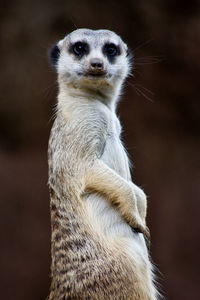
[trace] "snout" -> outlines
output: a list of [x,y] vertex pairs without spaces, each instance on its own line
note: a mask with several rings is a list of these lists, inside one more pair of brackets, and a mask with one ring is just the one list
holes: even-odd
[[98,76],[105,75],[105,69],[103,60],[99,58],[94,58],[90,60],[89,65],[89,75]]

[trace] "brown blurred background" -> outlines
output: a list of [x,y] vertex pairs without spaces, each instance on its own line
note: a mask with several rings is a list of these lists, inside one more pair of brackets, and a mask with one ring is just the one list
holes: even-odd
[[47,145],[57,90],[56,75],[48,64],[46,52],[49,46],[77,27],[104,28],[113,30],[120,34],[133,51],[136,59],[134,77],[128,79],[118,111],[124,128],[124,140],[134,165],[133,180],[142,187],[149,196],[148,224],[151,230],[152,238],[151,255],[159,270],[158,277],[165,297],[172,300],[199,299],[200,269],[199,211],[200,205],[200,106],[199,102],[200,84],[199,78],[200,64],[200,1],[169,0],[119,1],[83,1],[21,0],[5,1],[1,0],[0,17],[1,56],[0,89],[0,234],[1,241],[0,246],[0,281],[1,299],[12,300],[44,300],[48,294],[50,267],[50,233],[49,200],[47,185]]

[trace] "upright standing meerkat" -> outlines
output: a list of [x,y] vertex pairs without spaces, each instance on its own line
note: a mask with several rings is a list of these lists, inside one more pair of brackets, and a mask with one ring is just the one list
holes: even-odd
[[122,85],[130,70],[130,60],[127,46],[117,34],[108,30],[100,30],[78,29],[69,34],[52,48],[50,52],[51,62],[57,71],[59,88],[56,118],[51,133],[49,143],[49,184],[51,200],[51,224],[52,228],[51,249],[52,261],[51,270],[52,282],[49,300],[85,299],[114,300],[124,299],[141,300],[157,300],[157,294],[153,281],[152,268],[144,238],[149,233],[145,223],[146,213],[146,197],[143,191],[132,182],[130,172],[128,157],[120,139],[121,126],[116,114],[116,107]]

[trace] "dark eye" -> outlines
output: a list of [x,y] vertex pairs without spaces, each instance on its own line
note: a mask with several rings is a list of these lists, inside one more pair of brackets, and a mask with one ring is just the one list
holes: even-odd
[[82,42],[77,42],[73,45],[72,49],[74,54],[78,56],[81,56],[85,54],[88,50],[87,44]]
[[105,54],[110,57],[113,57],[119,54],[119,47],[112,43],[111,44],[107,44],[105,45],[103,50],[104,54]]

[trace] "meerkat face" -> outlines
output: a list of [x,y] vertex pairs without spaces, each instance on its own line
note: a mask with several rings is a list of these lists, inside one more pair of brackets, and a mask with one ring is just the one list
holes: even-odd
[[56,67],[60,79],[67,84],[72,84],[79,87],[87,85],[87,87],[98,87],[103,88],[103,86],[113,86],[120,82],[122,83],[130,71],[130,59],[127,46],[118,35],[111,31],[107,30],[100,30],[78,29],[67,35],[64,39],[60,41],[54,46],[52,48],[50,52],[50,59],[53,66]]

